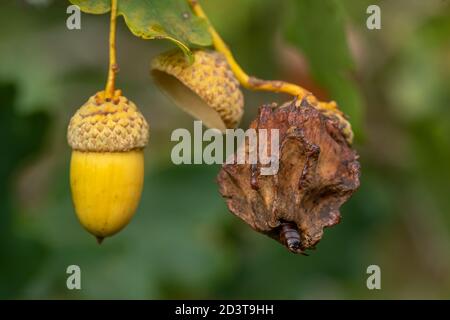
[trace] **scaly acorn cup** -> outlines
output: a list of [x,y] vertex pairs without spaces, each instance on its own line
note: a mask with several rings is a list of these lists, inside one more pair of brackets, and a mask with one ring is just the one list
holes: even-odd
[[105,237],[111,236],[118,232],[128,224],[137,209],[143,187],[144,171],[144,160],[143,149],[148,144],[149,130],[147,122],[134,103],[122,96],[120,90],[116,90],[114,96],[110,99],[106,99],[103,91],[91,97],[75,114],[71,119],[68,129],[68,143],[73,149],[71,161],[70,180],[73,202],[78,219],[85,229],[95,236],[100,243]]
[[157,85],[171,97],[179,107],[204,123],[206,127],[218,129],[223,132],[227,129],[237,127],[243,115],[244,99],[237,80],[230,68],[223,54],[215,51],[197,50],[193,51],[194,63],[189,64],[181,50],[174,50],[158,56],[151,62],[152,75]]

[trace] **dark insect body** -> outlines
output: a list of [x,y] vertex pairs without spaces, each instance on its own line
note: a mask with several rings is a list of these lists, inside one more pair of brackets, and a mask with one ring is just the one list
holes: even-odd
[[306,255],[303,251],[301,244],[301,241],[300,234],[295,224],[290,222],[282,222],[280,228],[280,239],[289,250],[294,253],[300,253]]

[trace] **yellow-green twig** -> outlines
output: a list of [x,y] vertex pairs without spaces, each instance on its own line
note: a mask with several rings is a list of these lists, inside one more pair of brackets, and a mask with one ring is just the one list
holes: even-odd
[[253,90],[277,92],[286,93],[297,97],[301,99],[311,94],[310,92],[303,88],[297,85],[282,81],[263,80],[248,75],[240,66],[235,59],[231,51],[213,26],[197,0],[187,0],[191,6],[195,14],[207,21],[209,32],[212,38],[213,44],[216,50],[222,53],[226,58],[229,65],[236,77],[243,87]]
[[113,98],[115,91],[115,77],[118,70],[118,66],[116,60],[116,30],[117,8],[117,0],[111,0],[111,15],[110,22],[109,45],[109,62],[108,77],[106,86],[105,91],[105,98]]
[[295,96],[299,100],[306,98],[309,103],[325,114],[331,115],[337,118],[344,134],[348,142],[351,144],[353,140],[353,133],[350,124],[343,113],[338,109],[337,105],[334,101],[326,102],[319,101],[315,96],[305,89],[298,85],[282,81],[263,80],[248,75],[240,66],[235,59],[232,53],[226,44],[210,22],[208,17],[197,0],[187,0],[196,15],[201,18],[205,19],[208,24],[208,30],[212,38],[213,44],[216,50],[224,55],[229,65],[236,77],[243,87],[253,90],[277,92],[278,93],[286,93]]

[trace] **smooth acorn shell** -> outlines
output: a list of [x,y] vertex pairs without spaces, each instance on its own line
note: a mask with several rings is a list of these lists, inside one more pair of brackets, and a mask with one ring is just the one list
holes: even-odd
[[85,229],[100,239],[114,235],[126,226],[133,216],[138,206],[143,188],[144,174],[144,157],[142,149],[125,152],[89,152],[73,151],[71,160],[70,181],[74,206],[78,219]]

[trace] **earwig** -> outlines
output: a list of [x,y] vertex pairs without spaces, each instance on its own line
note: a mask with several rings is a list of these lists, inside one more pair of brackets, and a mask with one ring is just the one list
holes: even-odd
[[303,252],[301,242],[300,234],[297,227],[294,223],[290,222],[283,222],[281,223],[280,234],[280,238],[281,240],[290,251],[294,253],[300,253],[304,255],[308,255]]

